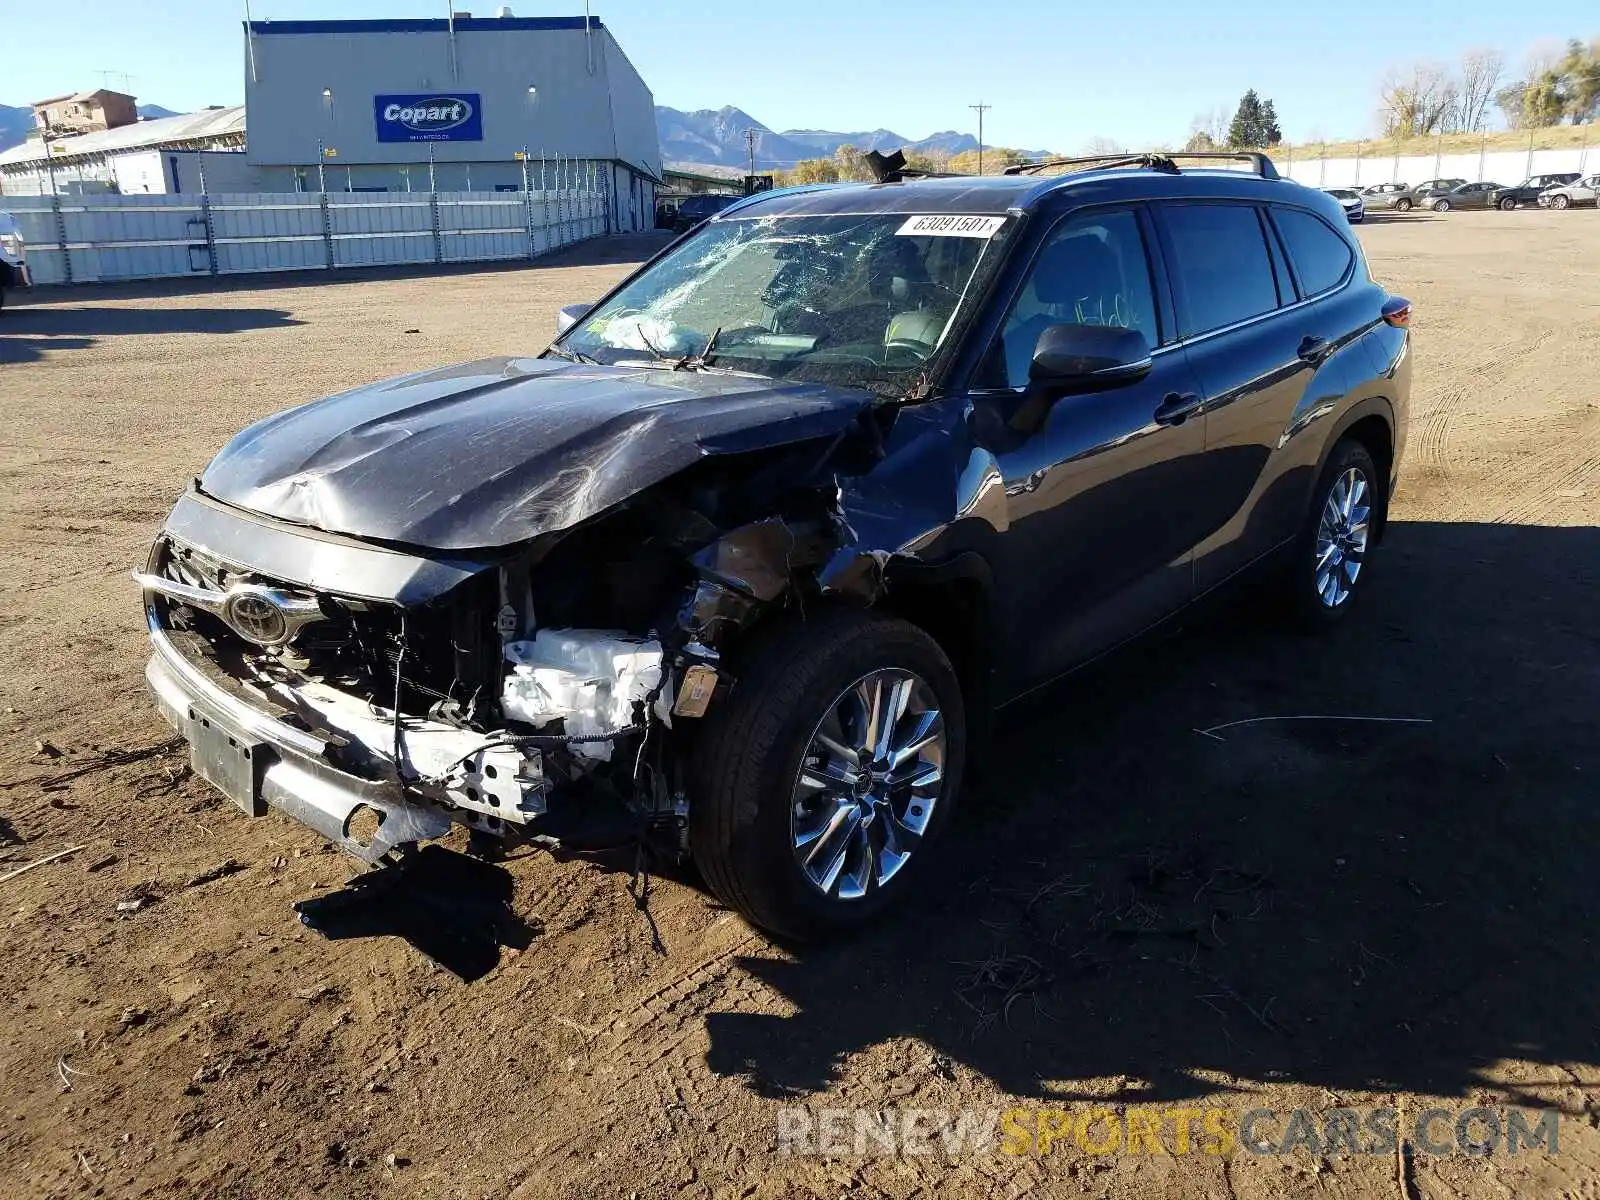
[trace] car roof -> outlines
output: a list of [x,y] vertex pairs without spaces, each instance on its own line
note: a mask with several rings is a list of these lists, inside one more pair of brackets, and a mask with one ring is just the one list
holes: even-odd
[[1054,176],[1015,175],[918,178],[883,184],[819,184],[762,192],[724,210],[716,219],[731,220],[752,217],[945,213],[983,215],[1000,215],[1065,204],[1163,198],[1228,198],[1261,201],[1286,200],[1314,205],[1310,197],[1323,198],[1323,192],[1283,179],[1270,180],[1242,170],[1209,169],[1170,171],[1123,167],[1087,170]]

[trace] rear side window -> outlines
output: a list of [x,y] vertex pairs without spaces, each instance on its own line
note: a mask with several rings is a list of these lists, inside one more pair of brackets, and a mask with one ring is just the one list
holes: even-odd
[[1244,205],[1188,203],[1167,203],[1159,206],[1170,246],[1169,266],[1179,310],[1180,334],[1188,338],[1272,311],[1279,305],[1278,291],[1264,233],[1255,207]]
[[1286,244],[1303,292],[1307,296],[1313,296],[1337,286],[1345,277],[1350,268],[1354,256],[1346,241],[1316,216],[1298,210],[1273,209],[1273,217]]

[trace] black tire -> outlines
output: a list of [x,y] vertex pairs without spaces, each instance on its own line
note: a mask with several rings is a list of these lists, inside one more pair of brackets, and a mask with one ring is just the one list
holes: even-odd
[[[756,635],[728,663],[737,680],[730,693],[714,702],[696,746],[690,777],[690,848],[695,862],[713,893],[755,925],[786,938],[806,941],[855,929],[909,892],[926,868],[958,799],[966,748],[965,710],[957,675],[939,645],[922,630],[900,619],[853,610],[823,609],[802,620],[785,619]],[[813,734],[835,700],[856,681],[883,667],[913,671],[931,688],[944,719],[946,738],[941,787],[919,844],[892,878],[863,896],[848,900],[822,894],[795,861],[791,812],[796,780]]]
[[1503,211],[1512,211],[1516,209],[1518,205],[1517,200],[1513,197],[1506,197],[1499,200],[1498,207]]
[[[1386,510],[1388,480],[1381,477],[1370,453],[1362,443],[1348,437],[1335,444],[1318,479],[1301,531],[1291,548],[1283,577],[1288,611],[1297,624],[1312,631],[1326,628],[1345,618],[1369,581],[1377,533]],[[1366,542],[1356,580],[1348,582],[1348,594],[1340,603],[1329,604],[1319,592],[1317,551],[1321,517],[1337,482],[1353,468],[1369,483],[1369,517]]]
[[1407,212],[1411,211],[1413,204],[1412,199],[1404,198],[1397,201],[1394,206],[1397,211],[1402,212]]
[[1560,210],[1565,210],[1569,208],[1571,202],[1569,197],[1563,194],[1559,194],[1551,198],[1551,207]]
[[1451,209],[1450,201],[1443,199],[1437,199],[1432,204],[1433,211],[1441,213],[1447,212]]

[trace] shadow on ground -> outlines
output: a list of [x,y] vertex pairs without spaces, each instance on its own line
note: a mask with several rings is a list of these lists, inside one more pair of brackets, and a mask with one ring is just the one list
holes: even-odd
[[[1031,712],[1002,714],[999,751],[964,810],[921,902],[855,941],[741,964],[799,1007],[792,1017],[718,1012],[708,1017],[711,1067],[764,1095],[797,1097],[826,1087],[852,1052],[890,1039],[913,1037],[1018,1095],[1074,1100],[1096,1079],[1095,1099],[1176,1100],[1217,1090],[1199,1071],[1328,1087],[1464,1095],[1498,1059],[1600,1064],[1594,965],[1600,898],[1600,824],[1594,816],[1600,772],[1600,529],[1395,523],[1361,608],[1333,634],[1311,640],[1270,625],[1244,600],[1080,676]],[[1431,725],[1281,720],[1196,732],[1248,718],[1316,715],[1427,718]]]
[[70,305],[44,305],[8,310],[0,324],[0,364],[34,361],[48,351],[83,350],[108,337],[183,334],[228,334],[257,329],[274,329],[302,323],[283,310],[252,308],[122,308]]
[[404,862],[362,875],[341,889],[294,905],[304,924],[331,939],[399,936],[429,958],[468,983],[482,977],[497,966],[502,946],[525,950],[539,930],[517,917],[510,906],[515,884],[506,868],[464,855],[440,845],[428,845]]

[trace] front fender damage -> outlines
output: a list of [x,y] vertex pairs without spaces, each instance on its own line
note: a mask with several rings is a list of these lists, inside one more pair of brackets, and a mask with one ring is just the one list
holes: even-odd
[[[972,521],[993,527],[999,490],[992,460],[972,443],[965,415],[924,407],[863,409],[847,429],[788,444],[726,447],[582,522],[482,556],[478,571],[447,591],[404,603],[325,592],[303,578],[294,585],[315,596],[327,618],[286,646],[242,645],[217,617],[147,593],[153,620],[173,623],[235,676],[329,738],[340,766],[368,780],[388,780],[396,797],[496,838],[536,837],[576,845],[617,844],[619,827],[670,854],[687,850],[688,770],[697,724],[730,691],[729,659],[752,629],[783,614],[822,604],[879,605],[895,588],[896,566],[963,548],[953,531]],[[220,590],[241,578],[258,581],[238,547],[187,545],[175,537],[153,556],[149,575]]]

